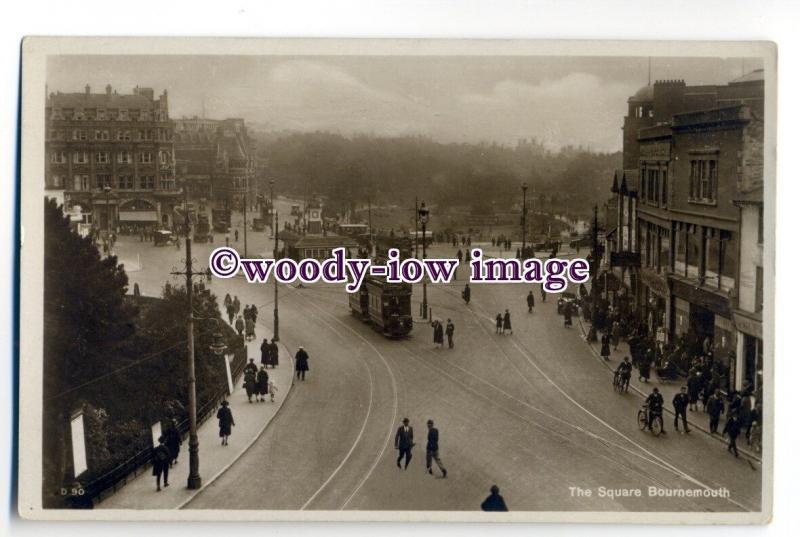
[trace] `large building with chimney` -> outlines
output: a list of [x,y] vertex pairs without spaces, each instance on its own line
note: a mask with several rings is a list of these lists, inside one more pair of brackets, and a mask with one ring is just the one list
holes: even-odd
[[167,92],[155,96],[152,88],[135,87],[130,93],[120,94],[109,85],[100,93],[93,93],[88,85],[79,93],[51,92],[46,99],[45,179],[46,191],[56,197],[63,195],[66,210],[79,215],[85,225],[99,231],[141,227],[172,228],[174,208],[183,200],[175,175],[175,161]]
[[667,340],[688,342],[698,349],[710,347],[724,389],[760,389],[762,362],[761,321],[763,278],[762,248],[763,220],[764,80],[761,69],[723,85],[691,86],[680,80],[657,81],[644,87],[628,99],[628,112],[623,125],[623,167],[614,174],[612,190],[615,196],[616,218],[609,269],[621,285],[613,299],[625,301],[647,325],[650,334],[663,334]]

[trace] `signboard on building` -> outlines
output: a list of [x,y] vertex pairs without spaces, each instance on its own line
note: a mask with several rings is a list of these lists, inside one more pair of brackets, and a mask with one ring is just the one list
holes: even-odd
[[88,469],[86,448],[85,445],[85,438],[84,419],[83,412],[80,411],[73,415],[70,423],[73,463],[74,477],[77,478]]

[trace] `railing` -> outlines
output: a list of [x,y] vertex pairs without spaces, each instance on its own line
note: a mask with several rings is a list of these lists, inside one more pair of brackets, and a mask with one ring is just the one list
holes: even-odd
[[[65,507],[80,508],[92,508],[97,504],[113,494],[127,483],[130,477],[136,477],[149,468],[152,461],[152,446],[143,449],[127,460],[84,486],[81,495],[71,497]],[[215,391],[211,397],[197,409],[197,420],[198,426],[213,415],[221,400],[228,396],[227,382],[223,387]],[[231,366],[231,373],[235,385],[247,362],[247,350],[245,346],[235,351]],[[188,435],[189,429],[189,421],[188,417],[177,424],[177,428],[182,438]],[[150,429],[142,432],[143,437],[150,444]]]

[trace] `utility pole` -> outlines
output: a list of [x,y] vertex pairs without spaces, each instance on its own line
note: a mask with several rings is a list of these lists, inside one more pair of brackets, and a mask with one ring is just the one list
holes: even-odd
[[591,310],[590,329],[588,338],[590,342],[597,341],[597,336],[595,323],[598,305],[597,273],[599,268],[597,232],[598,232],[598,208],[596,204],[594,207],[594,216],[592,228],[592,271],[591,269],[592,281],[591,297],[592,303]]
[[[420,221],[422,225],[422,255],[423,263],[426,258],[426,225],[428,220],[429,212],[425,205],[424,200],[420,206],[418,212]],[[426,278],[423,275],[423,300],[422,304],[423,312],[422,319],[428,319],[428,310]]]
[[374,246],[373,243],[373,234],[371,214],[371,196],[368,196],[368,221],[369,237],[370,253],[370,257],[372,257],[372,251]]
[[202,482],[199,472],[199,443],[197,433],[197,409],[194,337],[193,294],[193,283],[192,278],[196,275],[205,276],[205,272],[192,272],[192,255],[191,246],[192,238],[186,186],[184,186],[184,213],[186,256],[184,272],[171,272],[175,275],[184,275],[186,279],[187,305],[187,355],[188,377],[189,415],[190,428],[189,439],[189,474],[186,487],[193,490],[200,489]]
[[522,218],[522,246],[520,251],[520,255],[521,259],[525,259],[526,239],[526,222],[527,208],[526,195],[528,187],[527,182],[523,182],[522,187],[523,195]]
[[419,232],[418,228],[419,222],[419,208],[418,197],[415,196],[415,208],[414,212],[415,228],[415,234],[414,255],[415,259],[419,259]]
[[[273,329],[275,341],[279,341],[279,324],[278,301],[278,283],[277,278],[274,278],[274,324]],[[275,222],[274,243],[273,258],[277,260],[278,254],[278,214],[275,210]]]
[[245,177],[245,186],[243,198],[243,217],[244,221],[243,225],[244,229],[244,257],[246,258],[248,257],[247,252],[247,210],[248,198],[247,200],[248,182],[247,177]]

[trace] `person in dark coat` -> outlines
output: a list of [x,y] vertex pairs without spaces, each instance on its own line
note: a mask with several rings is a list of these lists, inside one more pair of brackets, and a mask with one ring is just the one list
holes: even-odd
[[528,308],[528,312],[532,314],[535,305],[535,301],[534,296],[532,291],[529,291],[526,300]]
[[238,315],[240,311],[241,305],[240,301],[237,296],[235,296],[232,303],[234,310],[235,314]]
[[543,303],[547,301],[546,300],[547,293],[543,283],[541,286],[540,292],[541,294],[541,300]]
[[652,360],[652,351],[648,349],[641,358],[639,366],[639,379],[645,383],[649,382],[650,375],[650,371]]
[[702,374],[699,370],[691,374],[687,382],[689,403],[689,409],[697,412],[697,405],[703,385]]
[[482,511],[489,512],[507,512],[508,510],[503,497],[499,493],[499,488],[497,485],[493,485],[490,490],[490,495],[482,502],[481,507]]
[[724,399],[720,390],[716,389],[713,395],[708,399],[706,409],[709,415],[709,432],[713,435],[718,433],[719,420],[725,409]]
[[309,357],[307,353],[302,346],[299,346],[297,352],[295,356],[295,365],[296,375],[297,379],[304,381],[306,373],[309,369],[308,362]]
[[220,408],[217,413],[217,417],[219,425],[219,435],[222,439],[221,445],[228,445],[228,438],[231,434],[232,430],[232,426],[236,426],[227,400],[222,400]]
[[689,433],[686,410],[689,404],[689,398],[686,387],[682,386],[679,393],[675,395],[672,401],[675,415],[674,420],[674,428],[677,433],[679,430],[678,424],[679,422],[679,417],[682,421],[685,433]]
[[443,328],[440,321],[436,320],[433,323],[433,338],[434,346],[443,347],[444,335]]
[[604,360],[608,361],[610,356],[610,337],[608,333],[604,333],[601,338],[601,353],[600,353]]
[[164,432],[165,443],[170,453],[170,460],[169,465],[177,464],[177,460],[180,452],[180,447],[182,443],[181,437],[174,419],[169,422],[168,429]]
[[264,338],[260,347],[261,355],[261,364],[265,366],[270,364],[270,355],[269,357],[270,349],[270,344],[266,338]]
[[471,290],[469,285],[470,284],[466,283],[464,289],[462,292],[462,298],[468,306],[471,298]]
[[159,445],[154,448],[153,453],[153,462],[152,475],[156,476],[157,487],[157,491],[161,491],[161,478],[163,474],[164,487],[169,487],[168,478],[171,456],[169,450],[165,444],[165,439],[163,435],[158,438]]
[[439,438],[439,434],[438,429],[433,426],[434,424],[433,420],[427,420],[428,432],[426,450],[426,467],[429,474],[433,475],[432,467],[432,463],[434,460],[441,471],[442,471],[443,477],[447,477],[447,471],[443,466],[441,459],[439,457],[439,446],[438,442]]
[[229,322],[229,324],[233,325],[235,315],[234,308],[232,304],[228,304],[226,307],[226,311],[228,316]]
[[565,307],[563,308],[564,324],[565,327],[572,327],[572,306],[569,304],[565,304]]
[[258,322],[257,321],[258,310],[255,304],[253,304],[250,309],[250,315],[254,323]]
[[248,398],[248,402],[252,403],[252,397],[256,392],[256,377],[258,370],[252,357],[249,362],[245,367],[243,371],[244,379],[244,386]]
[[734,412],[729,414],[723,433],[728,435],[729,443],[727,448],[729,452],[734,454],[738,459],[739,454],[736,442],[738,436],[741,430],[741,424],[738,413]]
[[269,364],[274,368],[279,365],[279,349],[274,337],[272,338],[269,347]]
[[244,320],[243,320],[241,315],[236,319],[235,328],[240,338],[243,334],[243,333],[245,326]]
[[269,376],[266,370],[266,366],[262,365],[258,372],[256,376],[256,389],[257,401],[265,402],[269,389]]
[[405,417],[402,421],[403,425],[398,428],[395,438],[395,449],[398,449],[398,457],[396,463],[397,467],[401,469],[401,462],[404,457],[405,459],[404,469],[407,469],[412,457],[412,449],[415,445],[413,439],[413,429],[409,424],[409,419]]
[[448,342],[448,346],[451,350],[454,346],[454,342],[453,338],[454,334],[454,325],[450,318],[449,320],[448,318],[445,332],[447,336]]
[[495,320],[496,320],[496,334],[500,334],[502,333],[503,321],[503,317],[501,313],[498,313]]
[[503,325],[502,332],[504,335],[507,329],[513,336],[513,330],[511,324],[511,317],[508,309],[506,309],[503,318]]
[[246,330],[245,328],[246,339],[249,340],[255,339],[255,324],[251,316],[246,319],[245,324]]

